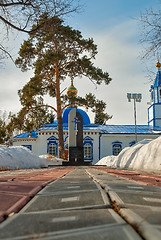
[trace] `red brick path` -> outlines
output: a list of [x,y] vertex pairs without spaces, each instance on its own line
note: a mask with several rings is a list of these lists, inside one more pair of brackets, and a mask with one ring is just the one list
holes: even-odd
[[49,170],[37,171],[31,172],[26,174],[24,169],[24,174],[18,174],[18,170],[16,175],[11,174],[10,176],[6,176],[2,174],[0,177],[0,222],[1,222],[9,216],[19,211],[31,198],[45,186],[49,183],[57,179],[62,177],[74,169],[74,167],[65,167],[67,168],[60,167],[62,168],[57,168]]
[[134,181],[144,185],[155,186],[161,187],[161,175],[144,173],[139,173],[134,171],[122,170],[111,169],[105,168],[94,166],[91,167],[94,168],[100,171],[109,173],[116,176],[122,177],[126,179]]

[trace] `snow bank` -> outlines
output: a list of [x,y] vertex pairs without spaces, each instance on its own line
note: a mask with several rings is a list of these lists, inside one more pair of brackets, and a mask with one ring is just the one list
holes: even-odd
[[158,171],[156,172],[161,171],[161,137],[156,138],[158,139],[152,140],[144,140],[138,143],[131,147],[124,148],[120,153],[118,156],[109,156],[105,157],[99,161],[96,165],[105,165],[109,167],[116,168],[126,169],[137,170]]
[[115,161],[116,156],[110,155],[112,156],[108,156],[101,159],[100,161],[95,164],[96,165],[105,165],[113,167],[113,165]]
[[46,161],[46,159],[41,158],[36,155],[28,149],[24,147],[20,146],[13,147],[9,147],[2,145],[0,145],[0,168],[3,169],[23,169],[34,168],[38,168],[47,167],[48,165]]
[[47,164],[51,166],[52,165],[62,165],[62,163],[64,160],[57,157],[55,157],[49,154],[45,154],[47,155],[42,155],[38,156],[41,158],[45,158],[47,162]]

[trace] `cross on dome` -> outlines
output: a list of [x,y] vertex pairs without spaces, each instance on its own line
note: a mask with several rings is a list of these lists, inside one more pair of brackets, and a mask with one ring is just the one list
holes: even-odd
[[161,63],[159,61],[159,53],[157,51],[157,56],[158,60],[156,66],[158,69],[158,71],[161,66]]

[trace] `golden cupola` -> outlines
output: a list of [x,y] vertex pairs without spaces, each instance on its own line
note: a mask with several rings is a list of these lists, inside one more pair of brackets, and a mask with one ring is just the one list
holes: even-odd
[[160,68],[161,67],[161,63],[159,62],[159,58],[156,65],[157,68]]
[[68,87],[67,92],[68,97],[75,97],[76,96],[78,91],[77,90],[74,86],[73,83],[73,79],[71,79],[71,85]]
[[157,51],[158,62],[157,60],[156,66],[158,69],[161,68],[161,63],[159,61],[159,53]]

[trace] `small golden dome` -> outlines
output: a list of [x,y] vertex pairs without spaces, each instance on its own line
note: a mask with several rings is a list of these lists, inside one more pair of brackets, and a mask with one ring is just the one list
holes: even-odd
[[73,83],[73,79],[71,79],[71,86],[68,87],[67,92],[68,97],[73,97],[77,95],[77,90],[74,86]]
[[160,68],[161,66],[161,64],[158,59],[156,66],[158,68]]

